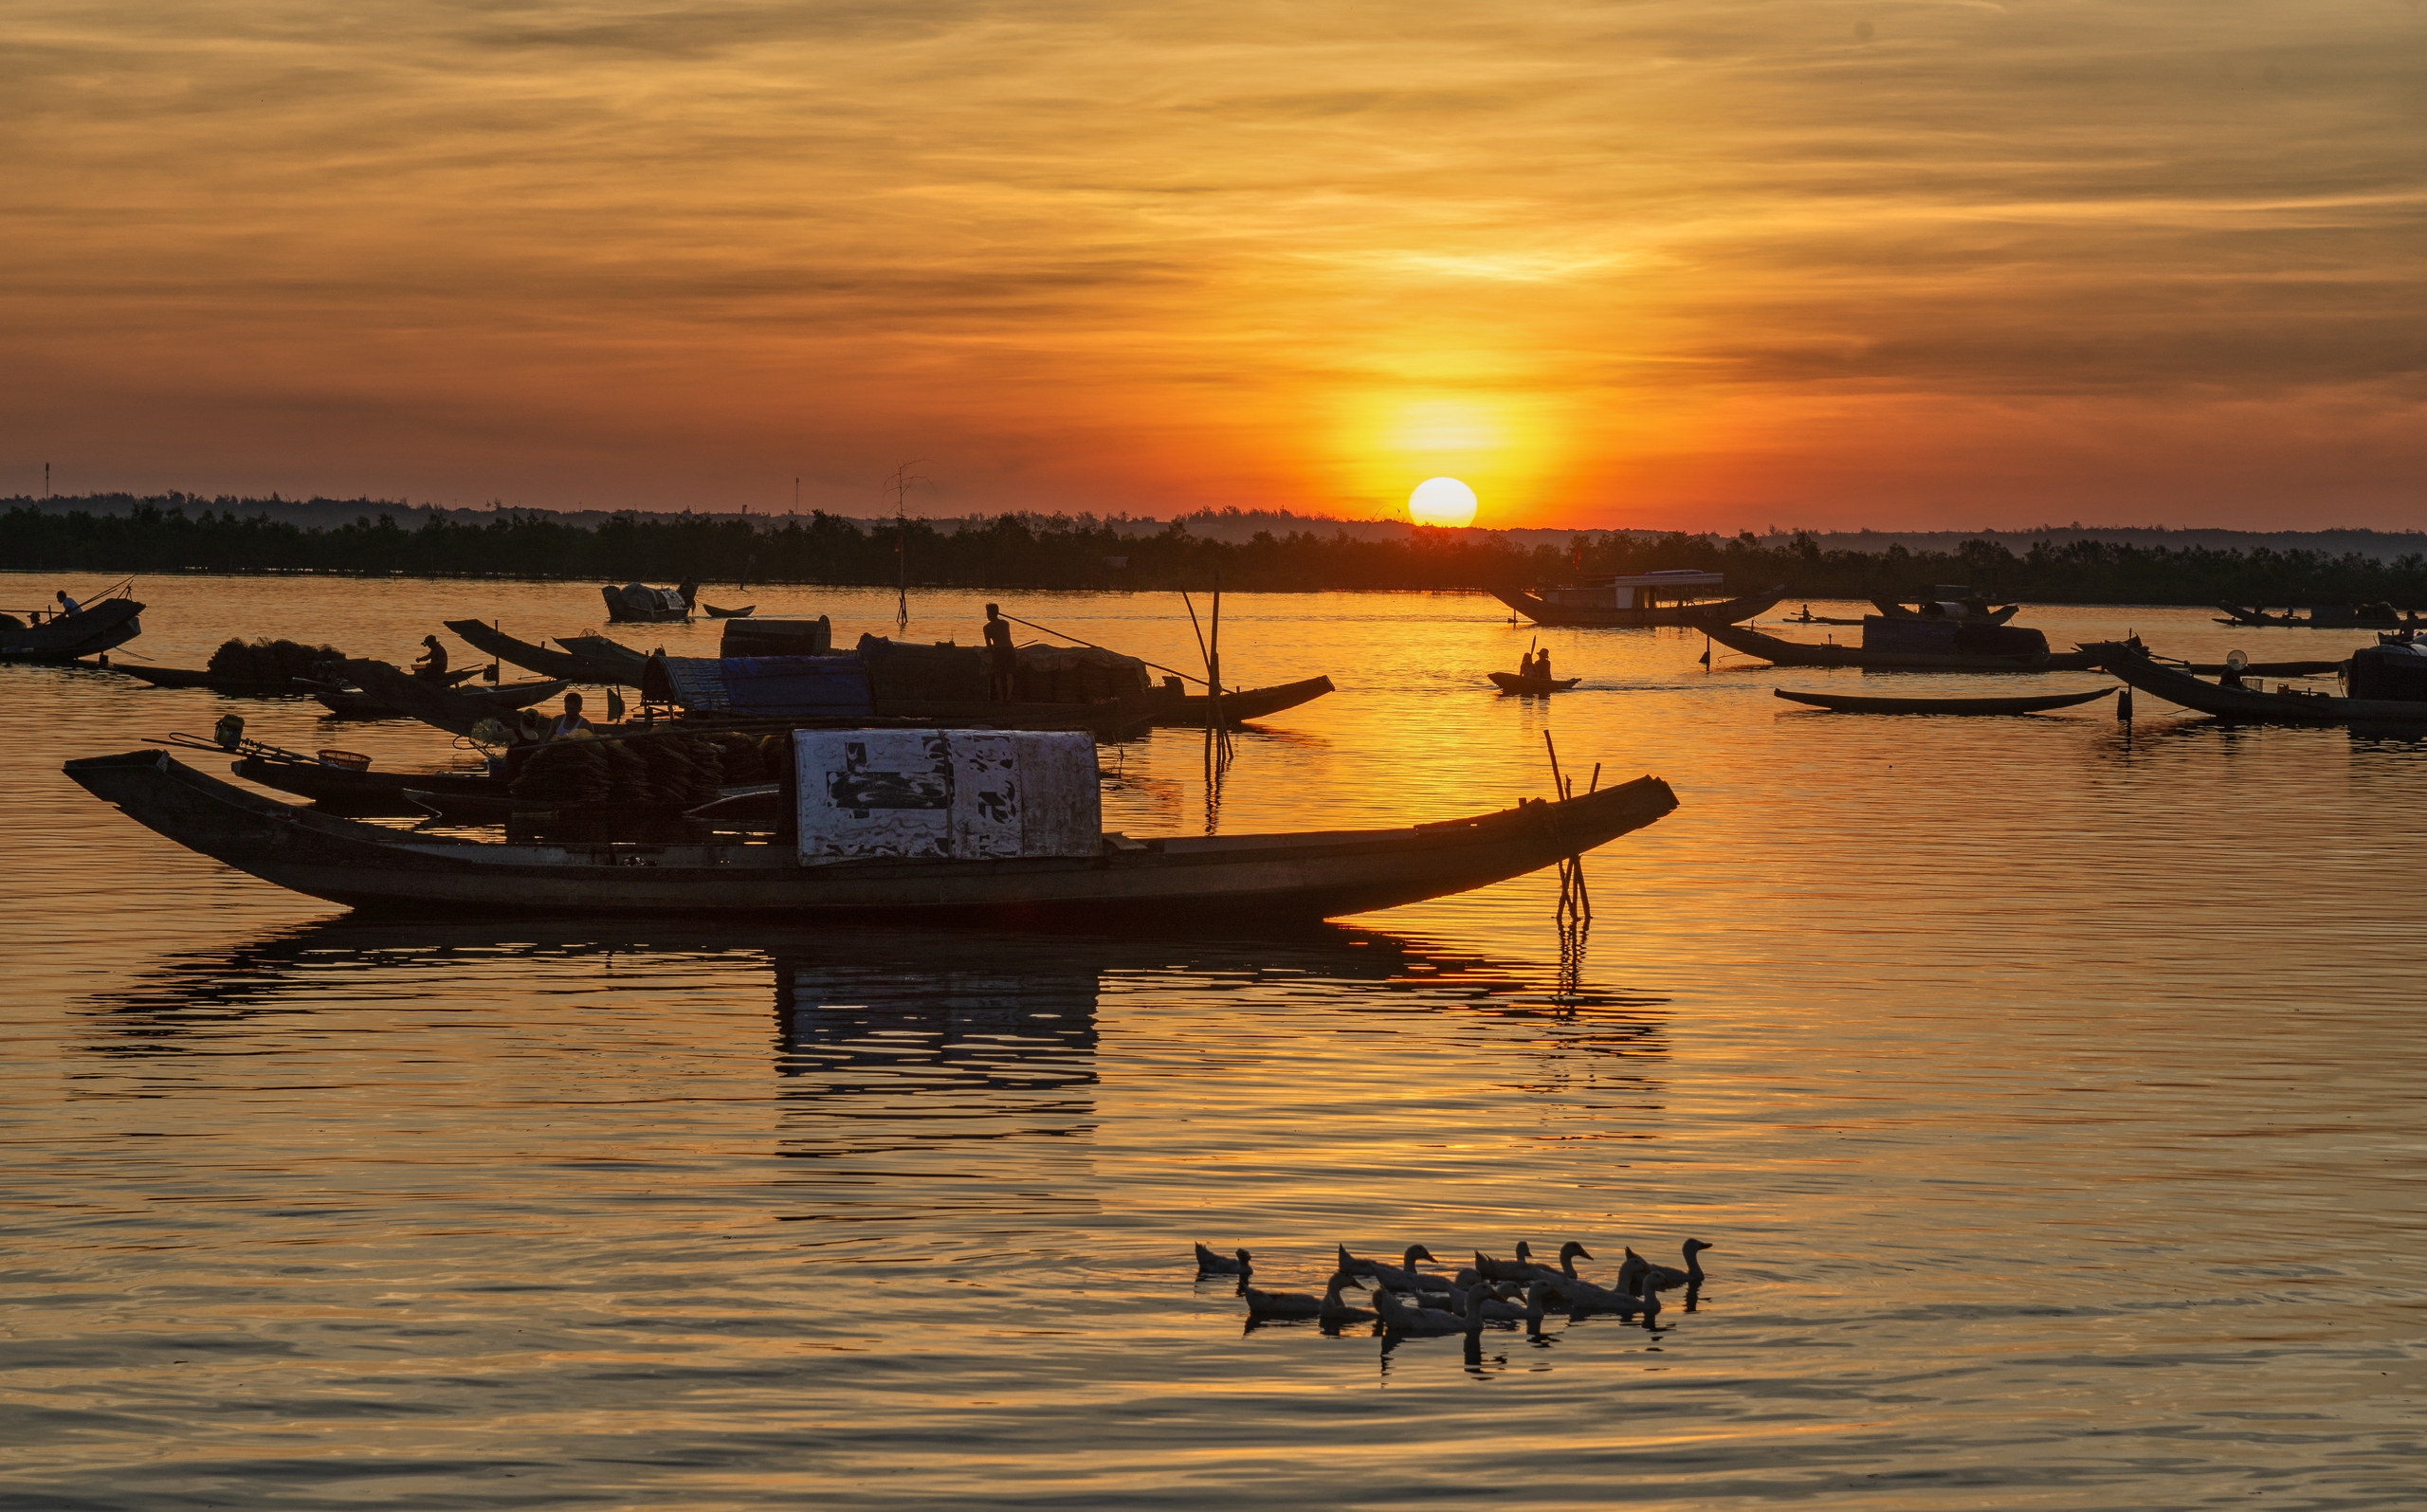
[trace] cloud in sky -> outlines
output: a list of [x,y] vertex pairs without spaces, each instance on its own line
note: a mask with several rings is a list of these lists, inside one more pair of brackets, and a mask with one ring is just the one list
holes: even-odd
[[301,3],[27,4],[14,10],[0,139],[12,172],[0,287],[0,491],[28,487],[52,459],[62,486],[388,493],[441,501],[781,507],[792,500],[864,513],[895,463],[920,457],[935,512],[1029,507],[1164,512],[1227,502],[1375,514],[1436,472],[1475,484],[1488,523],[1968,525],[2078,518],[2232,523],[2419,523],[2427,390],[2427,9],[2416,4],[1819,4],[981,5]]

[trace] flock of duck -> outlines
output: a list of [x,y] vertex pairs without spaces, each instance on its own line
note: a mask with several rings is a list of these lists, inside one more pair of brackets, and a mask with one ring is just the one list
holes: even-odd
[[[1684,1267],[1653,1264],[1628,1248],[1614,1284],[1605,1286],[1578,1274],[1575,1262],[1594,1258],[1581,1243],[1562,1244],[1556,1267],[1536,1262],[1528,1243],[1520,1241],[1510,1261],[1476,1252],[1471,1266],[1446,1276],[1418,1268],[1422,1264],[1442,1265],[1422,1244],[1408,1246],[1399,1264],[1356,1257],[1343,1246],[1339,1247],[1336,1266],[1321,1295],[1262,1290],[1250,1284],[1254,1267],[1250,1252],[1241,1248],[1227,1258],[1200,1243],[1195,1247],[1198,1279],[1235,1276],[1251,1321],[1315,1320],[1326,1330],[1372,1321],[1384,1336],[1477,1335],[1487,1321],[1524,1322],[1532,1333],[1553,1310],[1575,1316],[1600,1313],[1641,1319],[1650,1328],[1662,1309],[1660,1291],[1686,1285],[1689,1303],[1705,1278],[1700,1256],[1714,1245],[1691,1237],[1683,1243]],[[1369,1307],[1349,1303],[1343,1292],[1358,1286]]]

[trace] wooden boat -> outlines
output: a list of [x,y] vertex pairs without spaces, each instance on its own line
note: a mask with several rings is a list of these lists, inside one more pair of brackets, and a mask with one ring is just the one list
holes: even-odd
[[[1103,741],[1131,738],[1157,722],[1162,703],[1149,694],[1136,698],[1086,703],[1021,701],[996,702],[879,698],[873,701],[874,712],[882,720],[906,720],[946,726],[1030,730],[1086,730]],[[801,728],[812,721],[794,720]]]
[[742,607],[739,609],[726,609],[703,603],[702,607],[709,617],[719,619],[730,619],[746,618],[755,611],[755,605]]
[[11,614],[0,615],[0,662],[69,663],[89,656],[98,656],[141,634],[139,616],[145,605],[124,595],[96,600],[73,615],[35,610],[28,622]]
[[2406,617],[2390,604],[2349,606],[2314,605],[2306,617],[2291,613],[2271,614],[2262,607],[2245,607],[2221,602],[2216,607],[2228,616],[2215,623],[2246,628],[2294,628],[2330,629],[2397,629],[2427,626],[2414,609]]
[[1902,715],[1998,716],[2030,714],[2079,705],[2110,696],[2117,690],[2111,687],[2079,693],[2003,698],[1960,698],[1939,699],[1873,697],[1774,689],[1776,698],[1836,712]]
[[2085,648],[2099,656],[2104,668],[2130,686],[2186,708],[2233,722],[2322,725],[2349,724],[2427,726],[2427,701],[2361,699],[2315,693],[2229,687],[2200,680],[2180,665],[2160,662],[2137,642],[2101,643]]
[[[260,680],[219,676],[205,669],[183,669],[119,664],[114,669],[160,687],[207,689],[227,697],[260,698],[300,698],[344,691],[340,684],[301,678]],[[440,686],[454,687],[479,675],[479,667],[450,671],[435,681]]]
[[1741,626],[1715,624],[1702,628],[1714,640],[1736,650],[1783,665],[1915,670],[2035,672],[2059,670],[2092,670],[2099,665],[2090,652],[2051,653],[2044,650],[2030,656],[1938,654],[1865,649],[1857,647],[1818,646],[1774,637]]
[[405,794],[410,790],[432,791],[461,795],[504,796],[508,792],[506,779],[479,773],[378,772],[336,767],[313,761],[249,755],[230,764],[230,773],[246,780],[306,798],[333,811],[360,814],[414,814],[423,810]]
[[[1949,601],[1928,601],[1951,603],[1964,611],[1955,617],[1972,621],[2001,625],[2011,620],[2022,606],[2019,602],[1994,609],[1980,599],[1961,599]],[[1914,619],[1939,617],[1927,614],[1891,599],[1873,597],[1870,601],[1881,616],[1893,619]]]
[[[1655,599],[1663,593],[1684,593],[1698,586],[1716,586],[1722,579],[1717,574],[1649,574],[1600,580],[1574,588],[1552,589],[1540,593],[1515,589],[1492,589],[1493,595],[1517,612],[1542,625],[1613,628],[1698,626],[1749,620],[1773,608],[1787,592],[1783,583],[1766,592],[1718,601],[1660,604]],[[1608,605],[1582,601],[1605,596],[1612,600]],[[1633,603],[1637,592],[1654,602]]]
[[1543,695],[1573,689],[1582,678],[1558,679],[1528,678],[1500,671],[1491,671],[1486,676],[1505,694],[1529,696]]
[[565,649],[555,649],[509,636],[485,622],[465,619],[444,622],[445,628],[468,644],[498,660],[548,677],[594,685],[638,687],[645,656],[602,636],[573,637],[583,644],[577,647],[567,641]]
[[1850,619],[1813,615],[1806,605],[1800,614],[1784,616],[1782,622],[1788,624],[1836,627],[1858,627],[1863,623],[1860,618]]
[[1394,829],[1135,840],[1109,834],[1095,856],[969,860],[861,860],[805,865],[794,847],[759,844],[501,844],[412,834],[283,803],[186,767],[161,750],[67,761],[64,773],[89,792],[174,842],[285,888],[367,911],[648,917],[761,915],[905,921],[964,918],[1098,923],[1116,917],[1166,925],[1236,917],[1306,920],[1394,906],[1465,891],[1536,871],[1659,820],[1677,805],[1667,783],[1650,776],[1561,802],[1535,800],[1493,813]]
[[688,580],[674,590],[652,589],[636,582],[620,587],[609,585],[601,589],[610,623],[670,623],[689,621],[698,585]]
[[[1263,688],[1228,690],[1221,699],[1224,724],[1233,726],[1300,705],[1337,690],[1327,675]],[[1160,695],[1151,723],[1160,726],[1203,727],[1208,720],[1210,698],[1203,694],[1164,694]]]
[[348,657],[342,665],[346,676],[359,687],[356,693],[321,692],[316,697],[339,719],[415,718],[457,735],[465,735],[484,719],[509,717],[519,710],[563,693],[570,684],[564,679],[472,690],[441,688],[381,661]]
[[[2244,676],[2297,677],[2319,676],[2334,672],[2345,665],[2342,659],[2325,661],[2295,661],[2266,663],[2247,663],[2239,669]],[[2193,673],[2217,677],[2229,669],[2225,663],[2210,664],[2187,664],[2185,669]]]

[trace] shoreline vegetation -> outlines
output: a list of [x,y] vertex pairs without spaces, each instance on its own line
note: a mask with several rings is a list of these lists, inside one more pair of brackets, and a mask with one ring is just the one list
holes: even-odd
[[1184,519],[1144,535],[1089,517],[1011,515],[963,521],[860,522],[823,513],[773,517],[617,515],[591,527],[516,511],[429,512],[415,529],[397,525],[392,507],[364,500],[354,522],[324,528],[276,520],[255,501],[99,496],[86,501],[11,501],[0,513],[0,565],[16,570],[120,574],[286,573],[557,580],[892,586],[904,570],[911,587],[1051,591],[1161,591],[1221,584],[1232,592],[1426,591],[1526,588],[1590,575],[1689,569],[1723,572],[1733,593],[1786,583],[1791,597],[1903,596],[1928,583],[1965,583],[1998,600],[2052,603],[2299,605],[2387,602],[2405,609],[2427,607],[2427,552],[2383,559],[2357,552],[2040,540],[2023,552],[1980,537],[1944,552],[1827,550],[1809,533],[1779,537],[1577,530],[1560,545],[1517,543],[1488,534],[1416,528],[1400,539],[1371,539],[1313,528],[1230,541],[1192,533]]

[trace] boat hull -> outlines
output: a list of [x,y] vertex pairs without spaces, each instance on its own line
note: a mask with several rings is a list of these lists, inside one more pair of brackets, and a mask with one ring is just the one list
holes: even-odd
[[1498,813],[1403,829],[1118,843],[1095,857],[969,861],[862,861],[806,866],[788,846],[692,844],[502,845],[413,835],[283,804],[188,768],[159,750],[66,762],[71,779],[167,838],[269,883],[364,911],[409,913],[667,917],[684,916],[1097,921],[1111,916],[1182,928],[1224,917],[1318,919],[1390,907],[1476,888],[1541,869],[1654,822],[1677,806],[1668,784],[1651,776],[1561,803],[1533,802]]
[[[1327,675],[1263,688],[1226,691],[1221,701],[1224,724],[1232,727],[1305,703],[1337,690]],[[1209,721],[1211,699],[1206,695],[1166,696],[1159,702],[1151,722],[1157,726],[1202,727]]]
[[601,637],[584,638],[592,643],[580,648],[553,649],[507,635],[478,620],[444,621],[444,627],[470,645],[498,660],[547,677],[594,685],[638,687],[646,658]]
[[339,719],[413,718],[458,735],[466,735],[484,719],[502,718],[564,692],[569,685],[563,679],[471,691],[438,686],[375,660],[349,658],[342,664],[344,674],[359,687],[360,693],[319,693],[319,700]]
[[103,653],[140,635],[139,615],[145,606],[128,597],[100,600],[75,615],[46,618],[40,623],[14,628],[0,628],[0,662],[65,663]]
[[1572,689],[1581,682],[1580,678],[1560,680],[1553,679],[1523,678],[1515,674],[1494,671],[1486,675],[1503,693],[1524,696],[1542,696]]
[[2117,690],[2109,686],[2082,693],[2008,698],[1907,699],[1819,693],[1775,688],[1774,694],[1779,699],[1834,712],[1903,715],[1998,716],[2032,714],[2080,705],[2111,696]]
[[1710,638],[1736,650],[1781,665],[1866,668],[1887,670],[1991,672],[2031,672],[2097,669],[2096,656],[2085,651],[2019,657],[1870,650],[1853,647],[1819,646],[1784,640],[1731,624],[1705,627]]
[[2108,643],[2087,648],[2101,656],[2104,668],[2132,687],[2179,705],[2232,722],[2317,725],[2427,726],[2427,701],[2363,700],[2306,693],[2274,693],[2221,686],[2154,660],[2144,649],[2123,643]]
[[1539,624],[1559,627],[1601,628],[1641,628],[1700,626],[1751,619],[1776,606],[1787,593],[1784,584],[1769,592],[1706,603],[1621,609],[1552,605],[1532,592],[1510,589],[1491,589],[1493,595],[1517,612]]
[[[1962,616],[1967,622],[2002,625],[2014,618],[2023,605],[2016,603]],[[1903,604],[1881,598],[1874,598],[1870,601],[1881,616],[1892,619],[1918,619],[1929,617]]]

